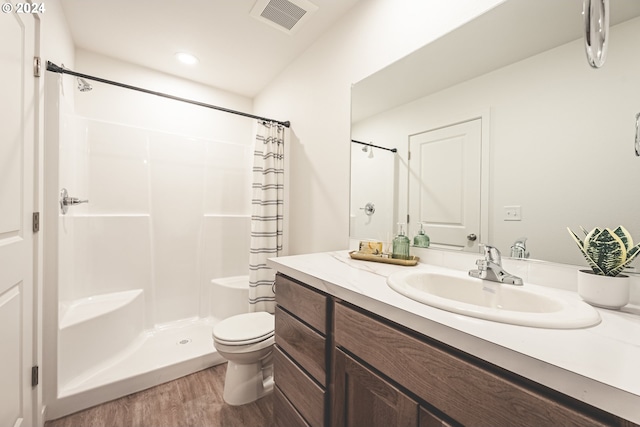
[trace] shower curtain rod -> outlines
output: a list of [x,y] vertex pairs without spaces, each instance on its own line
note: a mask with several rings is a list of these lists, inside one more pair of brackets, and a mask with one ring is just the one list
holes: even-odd
[[368,143],[355,140],[352,139],[351,142],[364,145],[369,146],[376,148],[390,151],[395,153],[398,150],[395,148],[388,148],[372,144],[373,143]]
[[47,71],[70,75],[116,86],[162,97],[195,105],[217,110],[229,113],[260,120],[277,123],[288,128],[290,127],[290,122],[286,121],[284,122],[246,113],[196,101],[167,94],[117,82],[89,75],[76,72],[59,66],[47,60]]

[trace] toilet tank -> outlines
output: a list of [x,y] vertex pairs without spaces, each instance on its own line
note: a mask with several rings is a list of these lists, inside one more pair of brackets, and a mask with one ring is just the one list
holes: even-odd
[[248,312],[249,286],[249,278],[247,274],[240,276],[235,276],[220,278],[215,278],[210,281],[210,316],[218,320],[222,320],[231,316]]

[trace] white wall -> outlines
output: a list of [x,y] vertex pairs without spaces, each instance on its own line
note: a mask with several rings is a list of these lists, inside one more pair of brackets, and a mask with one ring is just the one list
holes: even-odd
[[[94,88],[91,92],[82,93],[76,92],[76,112],[82,116],[140,127],[155,129],[159,131],[191,134],[195,136],[214,135],[220,140],[234,140],[238,138],[251,138],[251,119],[147,94],[90,81]],[[79,49],[76,53],[75,71],[102,78],[205,103],[242,111],[252,111],[252,100],[246,97],[128,63],[99,54]],[[238,128],[246,129],[244,135],[238,135]]]
[[41,54],[43,61],[43,65],[46,65],[46,61],[50,61],[60,65],[64,63],[66,67],[70,68],[74,66],[74,44],[62,8],[58,2],[53,2],[50,4],[46,4],[46,12],[39,15],[41,22],[41,36],[40,40],[41,46]]
[[291,121],[290,160],[290,254],[343,249],[348,247],[349,225],[350,141],[350,91],[351,85],[498,4],[501,0],[454,0],[445,1],[403,0],[368,0],[360,2],[321,38],[298,58],[254,100],[255,114]]

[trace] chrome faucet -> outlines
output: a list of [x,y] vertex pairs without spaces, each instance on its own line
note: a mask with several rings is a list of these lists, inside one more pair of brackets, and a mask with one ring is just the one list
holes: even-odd
[[511,247],[511,252],[510,256],[513,258],[529,258],[529,253],[526,247],[526,243],[527,237],[518,237],[514,243]]
[[501,255],[498,249],[489,245],[483,245],[484,255],[484,259],[479,259],[475,262],[479,269],[469,271],[469,276],[482,279],[511,285],[522,286],[523,282],[521,278],[508,273],[502,268],[501,259]]

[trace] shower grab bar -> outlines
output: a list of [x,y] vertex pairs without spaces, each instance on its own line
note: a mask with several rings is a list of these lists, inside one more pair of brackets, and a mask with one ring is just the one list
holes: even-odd
[[80,204],[90,202],[87,200],[81,200],[75,197],[70,197],[66,188],[62,188],[60,192],[60,211],[62,215],[66,215],[70,206],[74,206]]

